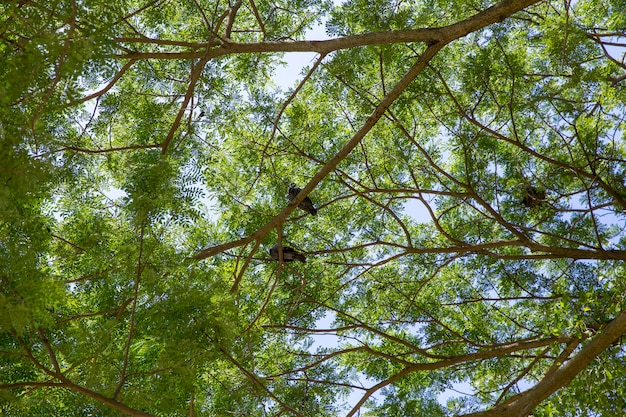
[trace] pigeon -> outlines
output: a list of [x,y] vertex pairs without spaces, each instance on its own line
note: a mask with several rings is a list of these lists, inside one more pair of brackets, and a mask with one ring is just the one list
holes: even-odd
[[[283,255],[283,262],[292,262],[293,260],[297,260],[301,262],[305,262],[307,260],[303,254],[299,253],[290,247],[284,246],[282,247]],[[278,244],[276,244],[270,248],[269,252],[271,257],[275,260],[279,261],[279,253]]]
[[[312,202],[310,198],[307,196],[299,203],[298,207],[312,215],[316,215],[317,211]],[[288,192],[288,197],[290,201],[294,200],[299,193],[300,193],[301,189],[297,187],[293,182],[289,187]]]
[[521,201],[524,206],[531,208],[537,207],[546,201],[546,194],[545,190],[537,188],[533,186],[527,185],[525,188],[525,195]]

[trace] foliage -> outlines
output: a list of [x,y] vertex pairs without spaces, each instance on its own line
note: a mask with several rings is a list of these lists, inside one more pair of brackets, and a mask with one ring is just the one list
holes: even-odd
[[[546,416],[621,415],[626,409],[623,336],[626,331],[624,263],[626,259],[625,23],[623,0],[537,1],[391,1],[257,0],[237,1],[193,0],[47,1],[9,0],[0,5],[0,309],[0,414],[10,416],[226,416],[449,416],[453,415]],[[293,86],[280,85],[282,60],[300,51],[318,54]],[[266,251],[277,242],[307,255],[306,263],[273,262]],[[310,29],[323,24],[330,39],[309,43]],[[296,206],[308,194],[320,212],[314,217]],[[289,204],[287,188],[292,181],[304,190]]]

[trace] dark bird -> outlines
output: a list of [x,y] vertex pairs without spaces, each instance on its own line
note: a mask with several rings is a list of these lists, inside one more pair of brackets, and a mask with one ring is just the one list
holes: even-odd
[[524,190],[524,196],[521,202],[527,207],[532,208],[539,206],[546,201],[546,194],[545,190],[529,185],[527,185]]
[[[312,215],[316,215],[317,211],[311,200],[307,195],[303,201],[299,203],[298,207]],[[289,187],[288,192],[288,197],[290,201],[293,201],[299,193],[300,193],[301,189],[297,187],[293,182]]]
[[[282,246],[283,258],[283,262],[292,262],[293,260],[297,260],[305,263],[306,259],[304,255],[296,251],[292,247]],[[276,244],[270,248],[269,252],[271,257],[275,260],[279,261],[279,253],[278,244]]]

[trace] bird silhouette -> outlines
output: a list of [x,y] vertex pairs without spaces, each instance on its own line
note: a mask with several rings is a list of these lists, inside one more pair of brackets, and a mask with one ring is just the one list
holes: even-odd
[[542,189],[529,185],[524,188],[524,195],[521,201],[524,206],[531,208],[537,207],[546,202],[546,191]]
[[[282,246],[283,260],[285,262],[291,262],[295,260],[302,262],[307,261],[304,255],[296,251],[292,248],[287,246]],[[271,257],[275,260],[279,260],[279,248],[278,244],[276,244],[270,248],[269,252]]]
[[[308,195],[304,200],[299,203],[298,207],[303,210],[311,214],[312,215],[316,215],[317,211]],[[300,193],[301,189],[297,187],[293,182],[289,187],[288,192],[288,197],[290,201],[293,201],[299,193]]]

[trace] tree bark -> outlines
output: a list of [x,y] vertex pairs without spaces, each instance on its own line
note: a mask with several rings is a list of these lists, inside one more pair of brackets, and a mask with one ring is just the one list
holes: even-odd
[[598,356],[620,337],[626,333],[626,312],[622,312],[619,316],[612,321],[598,334],[592,339],[575,355],[558,369],[541,380],[537,385],[502,404],[486,411],[468,414],[460,417],[526,417],[543,401],[560,389],[566,386]]

